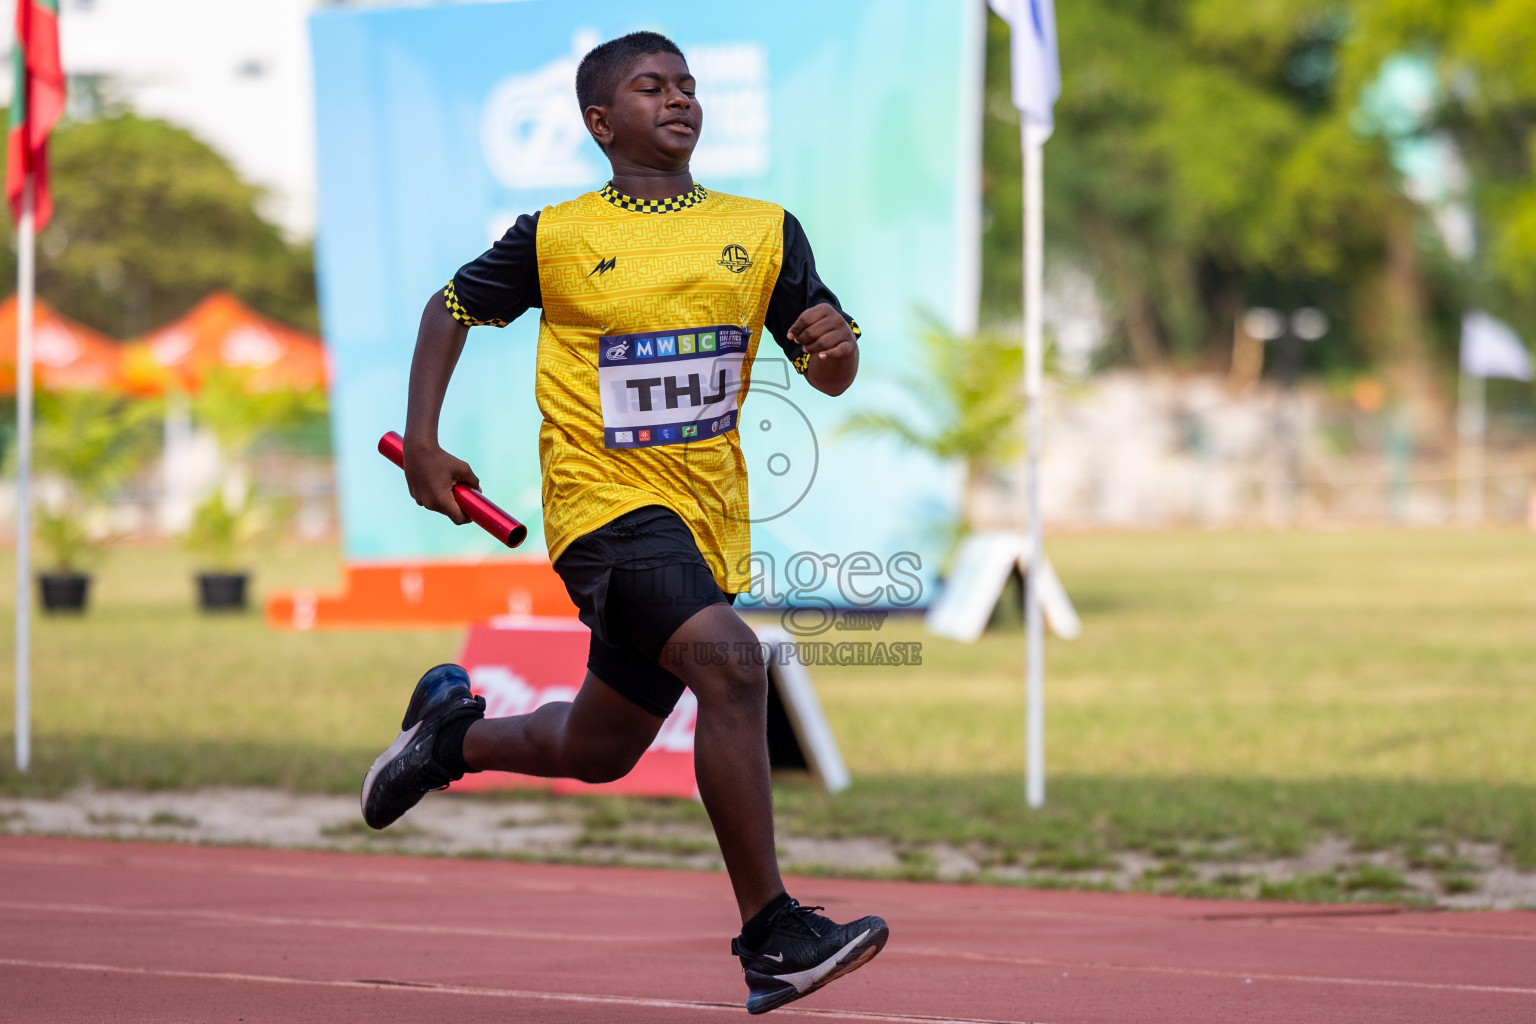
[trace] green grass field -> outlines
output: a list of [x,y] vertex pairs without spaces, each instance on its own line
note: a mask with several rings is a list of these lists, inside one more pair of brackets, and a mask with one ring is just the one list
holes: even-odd
[[[1050,641],[1047,649],[1048,749],[1052,771],[1068,775],[1403,779],[1536,784],[1536,533],[1398,533],[1097,535],[1055,538],[1051,554],[1084,619],[1084,634],[1074,642]],[[822,671],[818,682],[855,769],[884,775],[1022,771],[1022,633],[993,633],[969,647],[926,638],[923,669]],[[898,627],[905,638],[925,638],[914,622]]]
[[[790,831],[981,844],[1002,861],[1089,862],[1115,849],[1160,849],[1176,859],[1218,843],[1258,852],[1294,852],[1322,834],[1345,835],[1361,848],[1438,849],[1456,838],[1498,843],[1516,865],[1536,865],[1536,536],[1525,532],[1193,533],[1062,536],[1052,540],[1053,558],[1085,621],[1080,640],[1047,642],[1049,809],[1033,814],[1022,808],[1022,634],[1014,627],[967,646],[932,638],[915,618],[891,619],[871,639],[920,640],[922,667],[815,669],[814,680],[857,782],[835,799],[790,782],[780,788],[780,822]],[[176,549],[130,548],[114,552],[101,570],[91,612],[82,619],[41,619],[34,634],[35,771],[22,779],[9,762],[11,634],[0,637],[5,755],[0,792],[55,792],[87,782],[100,787],[178,787],[228,782],[350,792],[377,749],[394,734],[404,696],[422,667],[455,655],[458,632],[272,633],[257,615],[203,618],[192,609],[189,563]],[[330,548],[284,547],[261,557],[258,587],[330,586],[339,562]],[[648,806],[644,814],[697,818],[697,808]]]

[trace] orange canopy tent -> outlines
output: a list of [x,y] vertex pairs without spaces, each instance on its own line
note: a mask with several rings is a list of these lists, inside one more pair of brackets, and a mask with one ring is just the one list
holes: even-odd
[[[123,362],[123,348],[107,336],[58,314],[40,299],[34,305],[34,382],[44,391],[80,389],[110,389],[118,386]],[[0,305],[0,391],[14,393],[16,385],[18,303],[14,294]]]
[[127,389],[139,394],[156,394],[174,390],[195,393],[209,374],[228,370],[242,374],[251,391],[306,390],[325,387],[328,375],[325,350],[317,337],[257,314],[227,292],[213,293],[184,316],[125,347],[123,377]]

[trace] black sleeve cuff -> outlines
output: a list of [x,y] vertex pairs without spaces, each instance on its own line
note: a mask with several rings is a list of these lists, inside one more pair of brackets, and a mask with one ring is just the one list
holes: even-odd
[[443,294],[446,306],[453,318],[460,323],[466,326],[493,326],[499,328],[507,326],[508,321],[496,319],[482,320],[471,317],[460,302],[456,291],[454,281],[450,281],[443,290]]
[[504,327],[532,307],[542,306],[537,263],[537,226],[539,214],[519,216],[503,236],[478,258],[460,268],[443,292],[445,304],[455,319],[466,326],[487,326]]

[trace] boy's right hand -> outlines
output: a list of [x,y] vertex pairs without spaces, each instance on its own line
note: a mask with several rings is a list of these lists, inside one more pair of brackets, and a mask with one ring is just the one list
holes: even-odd
[[469,522],[453,493],[454,485],[461,483],[475,490],[480,490],[479,479],[468,464],[450,454],[434,443],[414,443],[408,435],[404,443],[404,471],[410,493],[420,506],[445,515],[456,524],[463,525]]

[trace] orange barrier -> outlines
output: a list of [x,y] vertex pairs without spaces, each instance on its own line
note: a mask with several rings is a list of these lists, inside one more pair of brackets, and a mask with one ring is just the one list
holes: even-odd
[[270,597],[265,606],[266,619],[273,628],[298,630],[373,627],[459,627],[505,617],[553,617],[573,620],[577,612],[550,563],[542,558],[457,562],[416,562],[347,565],[341,594],[295,591]]

